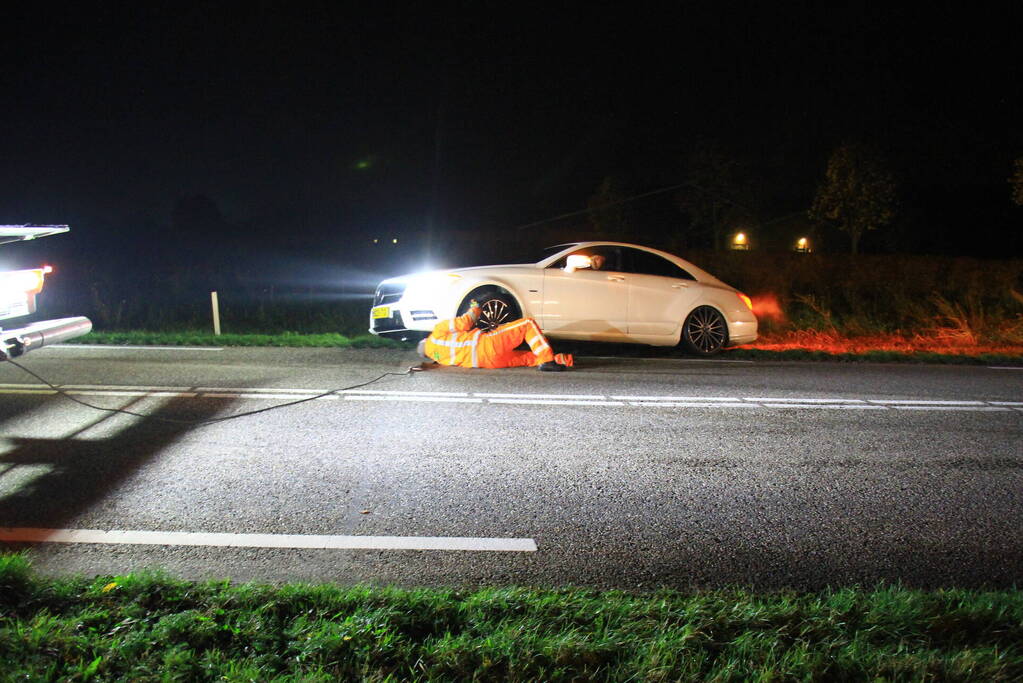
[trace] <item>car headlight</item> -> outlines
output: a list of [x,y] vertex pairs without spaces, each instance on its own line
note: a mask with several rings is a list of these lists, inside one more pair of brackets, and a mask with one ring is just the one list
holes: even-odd
[[462,279],[461,275],[454,273],[437,273],[423,276],[415,281],[414,286],[418,293],[429,294],[440,293],[445,291]]

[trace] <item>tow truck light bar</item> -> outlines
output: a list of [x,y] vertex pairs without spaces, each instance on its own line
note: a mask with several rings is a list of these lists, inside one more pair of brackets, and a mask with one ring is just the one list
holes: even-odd
[[23,224],[21,225],[0,225],[0,244],[10,243],[11,242],[32,240],[41,237],[67,232],[71,229],[66,225],[45,225]]

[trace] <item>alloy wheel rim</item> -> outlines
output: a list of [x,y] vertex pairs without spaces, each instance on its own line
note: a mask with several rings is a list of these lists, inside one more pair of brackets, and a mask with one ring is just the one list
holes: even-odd
[[485,302],[481,307],[480,326],[491,329],[505,322],[509,314],[509,307],[504,301],[497,299],[493,299]]
[[688,336],[693,345],[705,353],[715,351],[724,344],[724,327],[722,318],[713,310],[705,308],[695,311],[690,320],[688,328]]

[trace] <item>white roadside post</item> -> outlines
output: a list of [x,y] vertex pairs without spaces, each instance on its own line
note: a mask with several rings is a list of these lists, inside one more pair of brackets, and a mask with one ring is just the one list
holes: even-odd
[[220,319],[219,312],[218,293],[215,291],[211,291],[211,298],[213,322],[214,332],[215,336],[220,336],[221,332],[220,327]]

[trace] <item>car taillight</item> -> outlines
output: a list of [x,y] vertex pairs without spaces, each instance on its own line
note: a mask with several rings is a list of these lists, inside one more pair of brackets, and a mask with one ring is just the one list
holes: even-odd
[[0,274],[0,290],[16,294],[38,294],[43,288],[45,274],[53,271],[49,265],[42,268],[29,270],[16,271]]
[[740,292],[737,292],[738,297],[742,300],[745,305],[752,311],[753,307],[751,299],[746,295]]

